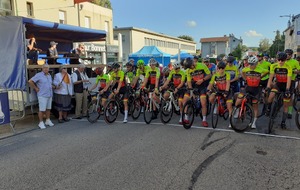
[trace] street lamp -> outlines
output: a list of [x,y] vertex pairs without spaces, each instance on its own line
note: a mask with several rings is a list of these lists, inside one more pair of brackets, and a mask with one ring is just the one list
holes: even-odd
[[291,25],[291,21],[293,16],[290,14],[288,15],[282,15],[278,16],[282,18],[283,17],[288,17],[289,18],[288,23],[288,29]]

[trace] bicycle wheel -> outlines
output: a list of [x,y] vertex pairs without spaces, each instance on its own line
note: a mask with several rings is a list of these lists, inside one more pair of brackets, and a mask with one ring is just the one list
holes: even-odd
[[195,114],[195,109],[192,101],[190,100],[188,101],[184,104],[183,109],[184,114],[182,114],[183,127],[186,129],[190,129],[193,123]]
[[212,108],[213,112],[212,113],[212,118],[211,116],[212,120],[212,127],[215,128],[217,127],[218,120],[219,114],[218,104],[217,100],[216,100],[213,105]]
[[116,101],[114,100],[110,100],[107,104],[104,110],[104,117],[105,121],[109,124],[114,122],[117,118],[119,113],[119,107]]
[[295,122],[299,130],[300,130],[300,109],[298,108],[296,112],[295,118]]
[[173,112],[174,106],[173,108],[172,102],[168,101],[163,101],[162,104],[161,109],[160,116],[162,123],[167,124],[172,118]]
[[278,104],[277,101],[274,101],[272,104],[270,114],[268,125],[267,134],[270,134],[272,131],[274,123],[274,121],[277,115]]
[[154,112],[153,112],[151,107],[150,104],[152,103],[149,98],[148,100],[147,98],[144,111],[144,122],[145,120],[146,124],[150,124],[151,123]]
[[87,120],[91,123],[94,123],[100,118],[102,110],[102,106],[100,102],[99,101],[97,106],[97,100],[94,101],[90,102],[88,106],[87,116]]
[[[254,114],[253,109],[247,102],[244,107],[245,108],[241,108],[241,105],[235,107],[232,113],[230,119],[231,128],[237,132],[243,132],[247,130],[252,124],[254,119]],[[236,115],[238,115],[237,119],[233,117]],[[238,113],[238,114],[236,113],[237,111]]]
[[135,98],[132,104],[132,113],[131,115],[134,120],[138,119],[141,113],[141,107],[142,109],[141,103],[139,98]]

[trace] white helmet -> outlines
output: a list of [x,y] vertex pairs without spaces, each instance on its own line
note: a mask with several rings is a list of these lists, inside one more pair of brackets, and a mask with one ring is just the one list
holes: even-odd
[[177,61],[172,64],[172,65],[174,69],[179,68],[181,67],[180,62]]
[[248,62],[250,64],[257,64],[258,62],[258,58],[255,56],[251,56],[253,57],[249,57]]
[[169,67],[164,67],[162,70],[163,73],[167,73],[171,71],[170,70]]
[[248,60],[249,58],[249,56],[245,55],[242,57],[242,60]]

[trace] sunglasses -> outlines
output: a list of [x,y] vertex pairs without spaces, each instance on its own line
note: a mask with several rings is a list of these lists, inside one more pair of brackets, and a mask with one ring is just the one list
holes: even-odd
[[64,69],[68,69],[66,68],[61,68]]
[[282,62],[286,60],[284,59],[278,59],[278,61]]
[[225,67],[218,67],[218,69],[225,69]]

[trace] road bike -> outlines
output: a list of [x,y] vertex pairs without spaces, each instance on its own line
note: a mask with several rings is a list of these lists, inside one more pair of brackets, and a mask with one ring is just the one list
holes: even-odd
[[267,133],[269,134],[271,133],[273,128],[274,122],[278,114],[278,113],[283,105],[283,102],[284,92],[275,92],[275,97],[271,105],[270,113],[269,114],[269,120],[268,124]]
[[94,123],[97,122],[97,121],[103,113],[104,110],[102,104],[102,95],[97,92],[95,93],[90,93],[91,99],[90,103],[88,105],[87,119],[90,123]]
[[215,128],[216,128],[218,123],[218,118],[223,116],[224,120],[227,120],[229,116],[229,113],[226,102],[226,98],[224,97],[223,93],[219,92],[217,92],[215,98],[216,96],[216,98],[213,105],[212,106],[213,113],[212,114],[212,127]]
[[[160,104],[153,100],[153,93],[155,92],[148,92],[148,95],[145,96],[145,104],[144,117],[144,121],[148,124],[150,124],[153,119],[157,118],[157,116],[160,110],[161,106]],[[163,100],[162,95],[160,94],[155,94],[159,96],[160,102],[164,101]],[[154,107],[153,107],[154,105],[156,109],[154,111]]]
[[180,114],[180,108],[178,104],[178,99],[174,94],[174,90],[170,90],[172,89],[168,90],[170,94],[169,99],[162,102],[161,110],[160,114],[160,118],[162,122],[162,123],[166,124],[172,119],[173,113],[174,112],[176,112]]

